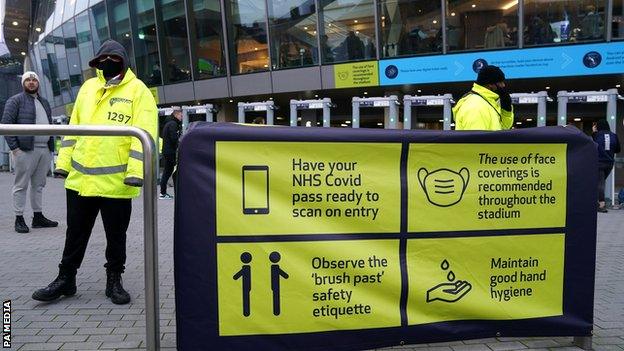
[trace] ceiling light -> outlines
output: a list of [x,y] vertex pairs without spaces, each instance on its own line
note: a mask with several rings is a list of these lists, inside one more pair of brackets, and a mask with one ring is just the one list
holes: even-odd
[[13,21],[12,24],[13,26],[17,26],[20,24],[16,21]]
[[531,118],[527,118],[526,122],[527,120],[527,122],[531,122],[534,120]]
[[269,100],[273,100],[272,96],[271,98],[270,96]]
[[21,54],[22,56],[26,56],[26,53],[22,51]]
[[579,122],[583,120],[580,118],[574,118],[574,121],[577,122]]
[[268,64],[266,64],[265,63],[264,68],[268,68]]
[[308,27],[306,26],[305,25],[304,30],[308,30]]
[[366,95],[369,93],[365,92],[362,94]]
[[318,95],[314,95],[316,99],[317,97],[318,99]]
[[285,118],[281,117],[278,117],[275,119],[279,120],[283,120]]
[[383,123],[377,123],[377,126],[383,126]]
[[312,32],[316,35],[317,33],[317,31]]
[[348,120],[344,123],[349,124],[352,122],[349,120]]
[[551,88],[552,87],[548,86],[544,88],[547,90],[550,90]]
[[126,32],[125,37],[129,37],[128,38],[131,36],[129,35],[131,34],[127,33]]
[[354,20],[354,23],[358,23],[358,20]]
[[341,127],[347,127],[347,124],[343,124],[345,123],[341,124]]
[[420,93],[423,91],[419,89],[418,88],[417,92]]
[[20,39],[16,37],[15,39],[14,37],[14,41],[16,42],[20,42]]
[[472,4],[471,6],[472,8],[476,8],[476,4]]
[[522,122],[518,121],[517,123],[516,121],[516,125],[522,125]]
[[358,34],[361,32],[357,31],[354,33]]
[[453,12],[452,11],[451,16],[456,16],[456,14],[457,13]]
[[233,100],[229,100],[230,104],[231,103],[235,102]]
[[253,49],[256,51],[258,51],[258,48],[256,47]]
[[437,24],[439,22],[437,20],[433,20],[433,24]]
[[382,16],[381,19],[384,20],[385,20],[385,16]]
[[41,32],[43,30],[39,27],[38,27],[34,29],[38,32]]
[[622,86],[619,84],[618,84],[614,87],[619,88]]
[[513,0],[502,7],[503,10],[508,10],[517,5],[518,5],[518,0]]

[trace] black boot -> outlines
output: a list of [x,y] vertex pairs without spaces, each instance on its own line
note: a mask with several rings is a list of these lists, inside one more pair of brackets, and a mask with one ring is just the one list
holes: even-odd
[[18,233],[28,233],[29,231],[29,229],[25,222],[24,217],[21,215],[17,215],[15,221],[15,231]]
[[73,296],[76,292],[76,286],[75,275],[67,273],[61,272],[56,279],[52,282],[46,287],[38,290],[33,293],[32,298],[39,301],[51,301],[56,299],[63,295],[68,296]]
[[129,293],[123,288],[121,280],[121,272],[107,272],[107,281],[105,295],[109,297],[114,304],[122,305],[129,303],[131,299]]
[[58,226],[58,222],[50,220],[43,216],[42,212],[35,212],[34,215],[32,222],[32,227],[35,228],[45,228],[56,227]]

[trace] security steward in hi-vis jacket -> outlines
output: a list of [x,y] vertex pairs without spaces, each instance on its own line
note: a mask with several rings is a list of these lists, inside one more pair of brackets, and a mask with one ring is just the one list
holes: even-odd
[[[46,287],[34,292],[32,298],[41,301],[51,301],[63,295],[70,296],[76,293],[76,273],[82,262],[97,214],[101,213],[107,241],[105,256],[107,278],[105,294],[116,304],[126,304],[130,302],[130,295],[122,286],[121,275],[124,271],[126,258],[126,234],[131,215],[131,199],[139,195],[143,180],[142,145],[138,139],[131,137],[70,136],[63,139],[57,162],[55,173],[66,177],[65,183],[67,203],[67,228],[65,244],[57,278]],[[134,126],[148,131],[154,138],[157,134],[157,107],[151,92],[128,67],[129,61],[128,56],[122,45],[115,41],[109,40],[102,44],[95,58],[89,62],[90,67],[96,68],[97,76],[85,82],[78,93],[70,121],[70,125]]]
[[477,80],[473,85],[472,89],[459,100],[453,111],[453,115],[456,125],[456,130],[482,130],[493,131],[510,129],[514,121],[514,115],[511,97],[506,86],[505,80],[505,76],[501,69],[496,66],[490,65],[484,67],[479,71]]

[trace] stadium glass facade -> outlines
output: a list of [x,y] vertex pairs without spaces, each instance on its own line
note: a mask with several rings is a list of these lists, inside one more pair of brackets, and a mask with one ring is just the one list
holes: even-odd
[[614,41],[624,39],[624,8],[620,0],[526,0],[522,1],[474,0],[125,0],[42,0],[36,6],[29,55],[35,69],[43,74],[43,93],[56,108],[73,102],[81,83],[95,74],[87,63],[102,42],[110,38],[121,42],[130,54],[132,68],[140,79],[158,91],[161,103],[182,103],[286,92],[309,91],[338,88],[330,83],[331,67],[342,63],[461,53]]

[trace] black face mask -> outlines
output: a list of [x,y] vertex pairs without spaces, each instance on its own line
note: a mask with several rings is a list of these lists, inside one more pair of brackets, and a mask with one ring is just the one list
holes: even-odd
[[115,62],[109,59],[102,62],[99,65],[99,69],[101,69],[106,80],[108,80],[120,74],[122,70],[123,66],[122,62]]

